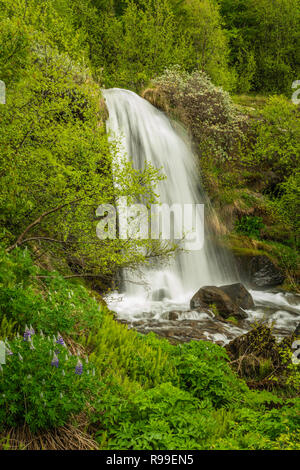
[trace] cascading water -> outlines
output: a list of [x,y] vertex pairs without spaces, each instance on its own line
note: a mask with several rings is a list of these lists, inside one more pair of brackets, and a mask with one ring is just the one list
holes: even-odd
[[[110,114],[106,125],[112,139],[119,141],[119,152],[132,160],[134,169],[142,169],[146,161],[155,167],[162,169],[167,178],[157,185],[161,203],[166,203],[170,206],[175,203],[182,205],[187,204],[205,204],[206,218],[211,212],[209,201],[202,188],[199,170],[187,136],[178,132],[165,114],[131,91],[119,89],[102,90]],[[190,312],[189,302],[193,294],[203,285],[220,285],[239,281],[232,257],[222,249],[216,249],[210,239],[209,233],[206,231],[205,243],[202,249],[196,251],[182,252],[176,255],[174,259],[162,268],[153,263],[142,269],[136,277],[125,271],[124,292],[107,297],[108,305],[123,319],[130,323],[168,319],[169,312],[176,310],[181,312],[181,319],[212,321],[206,313]],[[273,306],[275,315],[284,316],[294,325],[295,319],[290,317],[296,314],[295,309],[299,312],[299,306],[288,312],[278,311],[277,306]],[[223,325],[223,331],[228,330],[234,338],[245,331],[236,327]],[[228,342],[228,336],[217,333],[206,337],[215,341]],[[249,318],[264,315],[264,310],[249,311]],[[253,297],[261,300],[256,305],[266,305],[261,299],[265,296],[252,291]]]
[[[202,189],[198,170],[194,156],[187,142],[177,133],[172,124],[165,114],[131,91],[116,89],[103,90],[109,113],[109,118],[107,126],[112,138],[116,138],[122,142],[122,149],[132,161],[134,168],[141,169],[146,161],[151,163],[155,168],[161,168],[166,176],[165,180],[159,182],[158,191],[161,203],[166,203],[170,206],[175,203],[180,205],[189,204],[206,204],[208,210],[208,202]],[[233,275],[230,269],[230,263],[223,262],[225,254],[219,252],[218,256],[207,238],[202,249],[178,254],[175,260],[163,269],[158,269],[153,266],[143,270],[146,286],[140,288],[137,283],[125,282],[126,293],[133,296],[143,294],[147,298],[159,289],[172,299],[186,297],[204,285],[218,285],[233,280]]]

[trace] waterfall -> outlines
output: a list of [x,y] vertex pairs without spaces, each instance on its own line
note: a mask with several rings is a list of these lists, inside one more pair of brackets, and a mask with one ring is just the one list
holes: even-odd
[[[109,113],[107,128],[111,139],[117,139],[121,144],[121,150],[133,163],[134,169],[142,169],[145,162],[150,162],[155,168],[161,168],[167,178],[159,182],[157,191],[160,197],[160,202],[170,204],[205,204],[205,215],[211,211],[209,201],[204,192],[201,182],[200,172],[187,135],[175,129],[174,125],[165,114],[131,91],[113,88],[103,91]],[[140,272],[136,277],[129,273],[125,273],[125,295],[134,298],[139,298],[141,302],[149,300],[162,300],[163,296],[173,301],[188,300],[202,285],[219,285],[236,281],[232,261],[222,249],[216,249],[210,239],[207,229],[204,245],[200,250],[180,253],[169,263],[163,267],[157,266],[153,263],[148,267],[142,268],[142,276]],[[137,282],[143,277],[145,281],[145,287]]]

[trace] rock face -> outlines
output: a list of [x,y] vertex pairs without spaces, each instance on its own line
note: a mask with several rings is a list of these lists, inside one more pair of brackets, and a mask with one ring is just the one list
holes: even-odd
[[232,301],[240,307],[244,309],[251,309],[255,307],[253,299],[251,295],[244,286],[244,285],[240,283],[236,283],[230,285],[220,286],[220,289],[226,293],[230,297]]
[[299,335],[300,337],[300,324],[299,322],[294,332],[294,335],[298,337]]
[[273,287],[279,285],[283,283],[285,278],[282,273],[266,255],[260,255],[256,256],[238,256],[237,260],[241,277],[248,280],[254,287]]
[[[226,319],[231,316],[233,316],[238,319],[243,319],[247,317],[246,313],[243,311],[237,303],[233,301],[229,294],[219,287],[211,286],[206,286],[201,288],[191,299],[190,304],[191,309],[196,309],[207,308],[213,305],[215,305],[219,315]],[[224,286],[229,290],[231,290],[227,288],[232,287],[231,291],[236,289],[231,286]]]

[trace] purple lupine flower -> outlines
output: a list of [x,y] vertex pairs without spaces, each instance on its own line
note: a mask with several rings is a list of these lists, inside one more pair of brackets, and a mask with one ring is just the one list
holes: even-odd
[[25,325],[25,331],[23,335],[24,341],[27,341],[29,338],[30,340],[31,334],[30,330],[27,325]]
[[29,329],[31,336],[35,334],[35,331],[33,327],[32,326],[31,324]]
[[82,363],[78,358],[78,361],[75,368],[75,374],[80,375],[81,375],[83,371],[83,367]]
[[13,353],[10,348],[6,348],[6,354],[9,356],[13,355]]
[[25,331],[23,335],[24,342],[25,341],[30,341],[32,335],[33,336],[35,333],[35,331],[31,325],[30,325],[29,329],[27,325],[25,325]]
[[63,346],[65,346],[65,343],[61,335],[59,333],[56,341],[57,344],[59,344]]
[[53,354],[53,358],[51,364],[51,365],[57,368],[58,368],[59,364],[59,360],[55,353]]

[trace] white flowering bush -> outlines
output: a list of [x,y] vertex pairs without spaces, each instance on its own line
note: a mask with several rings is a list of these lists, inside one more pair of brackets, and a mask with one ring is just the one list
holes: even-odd
[[189,129],[200,148],[200,152],[204,156],[208,154],[213,156],[220,160],[227,160],[232,158],[244,137],[243,129],[247,119],[238,113],[228,93],[221,88],[214,85],[208,76],[204,72],[196,71],[190,74],[176,66],[165,71],[163,75],[157,78],[154,82],[159,92],[163,94],[164,100],[168,105],[169,111],[176,117]]

